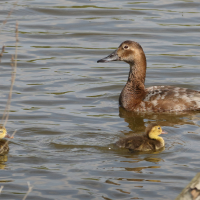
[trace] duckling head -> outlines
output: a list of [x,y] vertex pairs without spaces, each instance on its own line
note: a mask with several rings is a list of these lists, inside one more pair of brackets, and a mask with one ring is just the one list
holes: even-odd
[[158,136],[161,134],[167,134],[167,132],[163,131],[161,127],[162,126],[160,126],[156,124],[151,124],[147,127],[146,132],[148,134],[149,138],[153,139],[157,139],[161,137]]
[[0,139],[7,138],[11,138],[7,133],[7,131],[5,127],[1,125],[0,126]]
[[[144,52],[142,48],[138,43],[133,41],[127,40],[120,44],[120,45],[117,50],[116,50],[106,57],[97,61],[97,63],[102,62],[118,61],[122,61],[126,62],[130,64],[134,64],[138,62],[139,62],[142,64],[145,64],[146,67],[146,58]],[[145,62],[143,63],[140,62]]]

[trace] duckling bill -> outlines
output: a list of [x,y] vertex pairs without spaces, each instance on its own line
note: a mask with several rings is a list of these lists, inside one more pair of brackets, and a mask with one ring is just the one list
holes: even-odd
[[120,140],[115,143],[118,147],[128,149],[132,151],[156,151],[164,147],[165,143],[163,138],[158,135],[163,134],[167,134],[167,132],[163,131],[161,127],[161,126],[158,125],[154,123],[149,125],[148,125],[145,131],[145,134],[143,135],[136,135],[120,139]]

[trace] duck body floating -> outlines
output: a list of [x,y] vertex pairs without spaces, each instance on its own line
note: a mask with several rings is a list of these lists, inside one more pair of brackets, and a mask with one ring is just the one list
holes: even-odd
[[163,138],[158,135],[163,134],[167,134],[167,132],[162,131],[162,129],[159,125],[155,124],[152,124],[148,125],[145,131],[145,134],[143,135],[136,135],[120,139],[120,140],[115,143],[118,147],[128,149],[132,151],[156,151],[164,147],[165,143]]
[[200,110],[200,92],[191,89],[169,86],[153,86],[145,89],[146,65],[146,59],[145,54],[141,46],[136,42],[127,40],[120,44],[120,46],[112,53],[108,56],[104,58],[97,61],[98,62],[122,61],[127,62],[130,66],[130,70],[127,82],[122,91],[119,98],[119,103],[122,107],[128,111],[145,112],[168,112],[191,111],[195,111]]

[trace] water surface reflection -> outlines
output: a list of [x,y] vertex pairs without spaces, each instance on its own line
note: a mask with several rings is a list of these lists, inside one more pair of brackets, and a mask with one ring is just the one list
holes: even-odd
[[[150,2],[128,1],[88,1],[84,0],[68,1],[60,0],[56,1],[20,0],[6,24],[0,33],[0,44],[6,44],[6,51],[1,60],[0,88],[1,98],[1,114],[5,106],[10,84],[10,59],[14,51],[14,27],[17,19],[19,23],[19,31],[18,68],[11,106],[8,131],[18,130],[14,140],[9,143],[10,150],[8,154],[0,157],[0,169],[1,183],[4,187],[1,194],[1,199],[22,199],[27,191],[27,180],[34,187],[27,199],[94,199],[146,199],[150,200],[159,199],[174,199],[182,189],[199,170],[200,113],[170,114],[137,114],[129,113],[118,107],[118,98],[121,91],[126,82],[129,70],[126,64],[116,62],[103,65],[97,65],[96,60],[110,53],[123,41],[128,39],[136,41],[141,44],[147,57],[148,66],[146,80],[146,86],[159,85],[169,85],[180,86],[198,90],[200,73],[199,64],[199,2],[155,0]],[[153,121],[158,122],[169,134],[165,136],[166,146],[162,152],[146,153],[132,153],[128,151],[112,147],[112,144],[125,135],[144,132],[146,125]],[[2,0],[0,4],[3,8],[0,14],[1,20],[5,19],[14,2]]]

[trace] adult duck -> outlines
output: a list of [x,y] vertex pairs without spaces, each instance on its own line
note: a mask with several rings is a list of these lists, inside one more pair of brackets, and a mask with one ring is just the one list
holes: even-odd
[[155,151],[160,149],[164,147],[165,143],[163,138],[158,135],[163,134],[167,134],[167,132],[164,132],[160,126],[154,123],[148,125],[145,131],[145,134],[143,135],[136,135],[120,139],[120,140],[115,143],[118,147],[128,149],[132,151]]
[[136,42],[127,40],[120,44],[120,46],[112,53],[108,56],[104,58],[97,61],[98,62],[123,61],[130,65],[130,69],[129,76],[127,82],[120,95],[119,99],[119,103],[122,107],[128,111],[145,112],[169,112],[176,111],[174,112],[185,111],[192,111],[200,110],[200,92],[191,89],[169,86],[154,86],[147,88],[145,88],[146,64],[146,58],[143,50],[141,46]]

